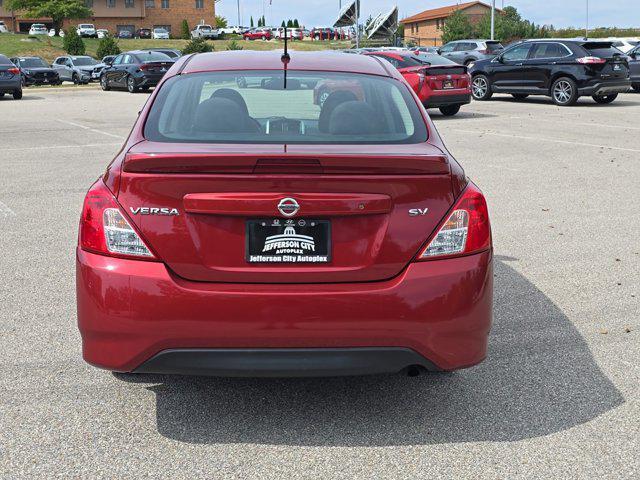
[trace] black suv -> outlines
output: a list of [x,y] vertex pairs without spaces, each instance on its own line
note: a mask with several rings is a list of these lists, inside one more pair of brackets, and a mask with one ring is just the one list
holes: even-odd
[[627,54],[629,57],[629,65],[632,87],[635,91],[640,93],[640,44]]
[[508,48],[492,60],[480,60],[471,65],[470,72],[472,79],[472,95],[477,100],[487,100],[495,93],[507,93],[520,100],[530,95],[549,95],[558,106],[574,105],[580,96],[591,96],[598,103],[604,104],[613,102],[619,93],[628,91],[631,85],[629,74],[628,58],[609,41],[552,39],[523,41]]

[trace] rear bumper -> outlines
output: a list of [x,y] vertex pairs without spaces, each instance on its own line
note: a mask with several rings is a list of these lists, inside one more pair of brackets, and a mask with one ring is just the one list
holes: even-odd
[[477,364],[485,358],[492,313],[492,255],[490,251],[466,257],[410,264],[397,278],[381,282],[333,284],[220,284],[191,282],[174,276],[163,264],[106,257],[79,250],[77,254],[77,294],[78,324],[82,336],[84,359],[93,365],[115,371],[259,376],[327,375],[392,372],[417,363],[430,369],[453,370]]
[[11,93],[15,90],[21,90],[21,80],[19,76],[10,80],[0,80],[0,93]]
[[585,87],[578,89],[579,95],[591,96],[596,95],[607,95],[617,93],[623,93],[628,91],[631,87],[631,79],[622,80],[605,82],[601,82]]
[[446,93],[439,93],[431,96],[422,103],[426,108],[434,108],[451,105],[461,105],[471,103],[471,91],[466,89],[464,90],[452,90]]

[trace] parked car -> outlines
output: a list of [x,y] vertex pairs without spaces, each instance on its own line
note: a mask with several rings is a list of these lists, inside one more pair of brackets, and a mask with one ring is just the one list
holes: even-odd
[[126,29],[121,29],[123,30],[119,30],[117,34],[117,38],[122,39],[129,39],[133,38],[133,34],[130,30]]
[[4,22],[5,21],[0,21],[0,33],[8,33],[9,31]]
[[316,40],[330,40],[334,38],[334,29],[330,27],[314,27],[310,33],[310,37]]
[[48,35],[48,31],[47,27],[43,24],[39,23],[35,23],[33,24],[32,24],[29,30],[29,35]]
[[635,91],[640,93],[640,44],[628,53],[629,58],[628,65],[629,63],[630,78],[632,87]]
[[[56,36],[56,32],[54,28],[50,28],[52,29],[49,29],[48,36],[50,37],[54,37]],[[65,35],[63,28],[58,31],[58,36],[60,37],[64,37]]]
[[11,94],[15,100],[22,99],[22,86],[20,72],[19,68],[15,65],[4,55],[0,54],[0,98],[4,97],[7,94]]
[[169,31],[163,28],[154,28],[151,35],[153,39],[170,39],[170,35]]
[[398,69],[420,99],[425,108],[438,108],[444,116],[452,116],[458,113],[462,105],[470,103],[471,99],[470,77],[467,72],[467,67],[458,64],[438,55],[424,54],[418,57],[410,53],[387,51],[364,54],[385,59]]
[[520,100],[532,95],[549,95],[558,106],[567,106],[575,104],[580,96],[591,96],[598,103],[604,104],[613,102],[621,92],[628,91],[631,85],[627,57],[614,47],[610,41],[585,40],[546,39],[524,41],[505,50],[494,59],[477,61],[471,67],[473,97],[477,100],[488,100],[495,93],[507,93]]
[[102,74],[102,70],[112,64],[114,59],[115,59],[115,55],[109,55],[102,58],[100,63],[94,66],[93,70],[91,74],[91,80],[99,80]]
[[[247,376],[327,376],[398,372],[409,368],[450,371],[475,365],[485,359],[492,316],[493,254],[489,216],[484,196],[445,147],[440,135],[400,73],[372,57],[335,54],[329,61],[323,52],[293,52],[288,71],[282,69],[281,52],[246,52],[203,53],[183,60],[163,81],[153,101],[145,104],[120,152],[86,194],[81,216],[76,256],[77,316],[84,359],[94,366],[121,372]],[[364,99],[327,100],[322,110],[312,103],[313,86],[325,81],[359,82]],[[249,90],[236,87],[239,77],[248,79]]]
[[640,44],[640,40],[637,38],[607,38],[605,39],[591,39],[598,41],[602,40],[607,41],[611,41],[613,46],[618,49],[624,53],[628,53]]
[[216,29],[215,29],[210,25],[205,24],[196,25],[191,32],[191,38],[193,39],[197,38],[212,39],[214,40],[220,38],[220,32]]
[[20,73],[23,86],[42,85],[58,85],[62,83],[59,77],[58,72],[54,69],[40,57],[15,57],[10,59],[11,62],[20,69]]
[[56,58],[52,66],[59,74],[60,81],[70,81],[76,84],[86,84],[90,82],[92,73],[94,68],[98,63],[96,60],[89,56],[62,56]]
[[78,35],[78,36],[83,37],[93,38],[97,38],[97,33],[94,25],[92,24],[80,24],[76,27],[76,31]]
[[107,38],[109,35],[109,31],[106,29],[98,29],[96,30],[97,38],[100,38],[98,39]]
[[141,28],[137,30],[136,30],[134,34],[134,38],[145,39],[151,39],[152,37],[152,30],[149,28]]
[[246,40],[255,40],[259,39],[263,40],[269,40],[272,38],[272,34],[271,30],[264,28],[255,28],[243,34],[243,38]]
[[[303,34],[301,30],[296,28],[286,28],[288,39],[293,40],[304,40]],[[285,35],[285,27],[278,27],[273,37],[277,39],[283,40]]]
[[171,59],[176,60],[182,56],[182,52],[180,50],[167,48],[151,48],[153,49],[149,49],[149,51],[153,51],[163,53],[171,58]]
[[408,49],[418,55],[422,53],[439,55],[439,48],[434,46],[428,46],[424,47],[413,47]]
[[167,55],[157,51],[139,50],[122,53],[113,60],[112,64],[103,69],[100,79],[101,86],[104,91],[108,91],[112,88],[126,88],[130,93],[134,93],[140,90],[146,91],[151,87],[156,86],[170,67],[174,64],[174,60]]
[[246,27],[238,26],[228,26],[219,29],[221,33],[226,34],[240,34],[244,33],[247,29]]
[[468,65],[476,61],[486,59],[492,59],[504,49],[501,43],[497,41],[485,40],[458,40],[446,44],[440,48],[438,53],[442,56],[452,61],[461,65]]

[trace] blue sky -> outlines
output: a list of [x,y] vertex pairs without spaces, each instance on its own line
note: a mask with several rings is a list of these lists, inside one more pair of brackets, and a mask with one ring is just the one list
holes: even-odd
[[[273,5],[269,7],[269,0],[240,0],[244,23],[248,25],[250,14],[256,18],[262,14],[264,8],[268,23],[279,25],[284,18],[297,18],[307,27],[330,25],[334,20],[339,8],[339,0],[273,0]],[[586,0],[518,0],[508,1],[496,0],[496,6],[500,7],[502,3],[516,7],[523,17],[541,24],[552,24],[558,27],[574,26],[585,27]],[[640,0],[589,0],[589,26],[640,27]],[[457,0],[361,0],[363,18],[388,10],[396,3],[399,8],[401,17],[406,17],[427,9],[453,4]],[[237,23],[237,0],[221,0],[216,4],[217,12],[229,19],[231,24]]]

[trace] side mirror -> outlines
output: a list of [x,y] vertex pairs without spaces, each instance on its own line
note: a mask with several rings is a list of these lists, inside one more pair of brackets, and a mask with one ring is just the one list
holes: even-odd
[[113,59],[109,59],[105,61],[105,64],[109,66],[112,66],[113,64]]

